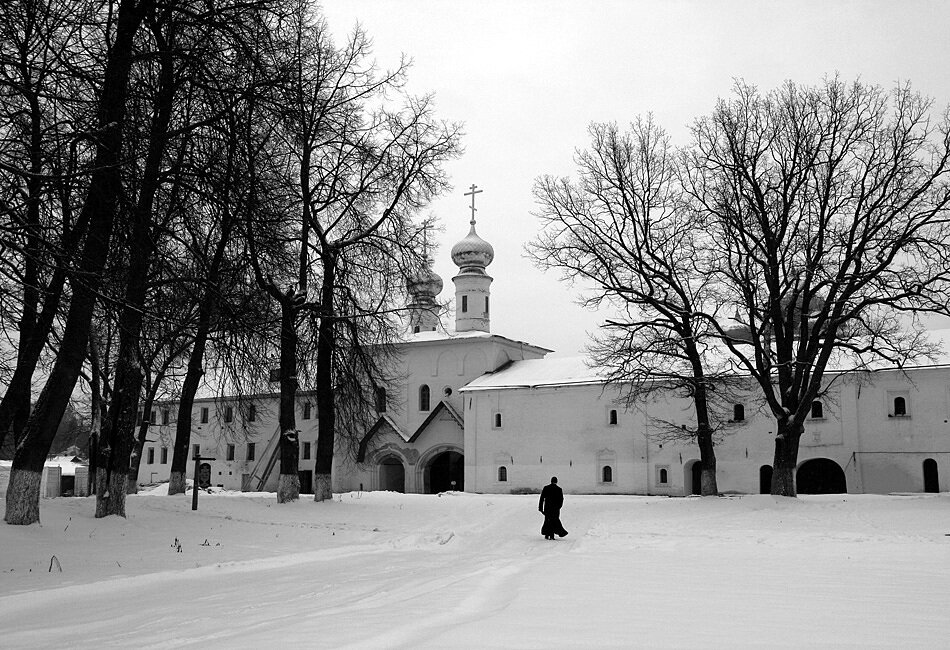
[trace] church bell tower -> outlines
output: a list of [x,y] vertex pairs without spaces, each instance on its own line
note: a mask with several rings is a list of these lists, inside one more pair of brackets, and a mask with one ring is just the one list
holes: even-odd
[[470,231],[466,237],[454,245],[451,251],[452,260],[459,268],[459,273],[452,279],[456,289],[456,332],[475,331],[490,332],[489,304],[490,300],[490,285],[493,279],[486,272],[486,267],[493,261],[494,253],[492,246],[477,235],[475,228],[475,194],[483,192],[473,185],[465,195],[472,197]]

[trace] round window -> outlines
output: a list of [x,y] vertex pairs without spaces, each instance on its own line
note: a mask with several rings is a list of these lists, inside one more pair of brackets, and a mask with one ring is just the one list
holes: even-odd
[[443,388],[443,394],[446,398],[447,397],[451,396],[453,394],[453,390],[451,387],[447,386]]

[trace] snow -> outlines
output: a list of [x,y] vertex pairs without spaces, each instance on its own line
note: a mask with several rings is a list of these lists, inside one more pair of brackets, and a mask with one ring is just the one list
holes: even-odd
[[62,498],[42,501],[42,526],[0,526],[0,641],[3,648],[63,647],[346,648],[796,647],[944,647],[950,631],[950,619],[944,613],[950,575],[950,495],[810,495],[792,499],[762,495],[714,498],[567,495],[561,518],[571,535],[553,542],[542,539],[536,495],[345,493],[324,504],[308,500],[278,506],[273,494],[200,493],[198,512],[191,511],[191,495],[168,497],[160,489],[128,497],[128,518],[95,519],[93,498]]

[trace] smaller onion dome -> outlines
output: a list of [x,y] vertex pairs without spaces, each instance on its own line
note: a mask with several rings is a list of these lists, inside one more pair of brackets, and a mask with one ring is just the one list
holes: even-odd
[[422,272],[409,277],[406,282],[407,291],[415,298],[422,297],[429,297],[433,298],[439,294],[443,288],[443,279],[430,268]]
[[493,261],[494,253],[493,248],[489,243],[478,236],[475,230],[475,223],[473,219],[469,234],[454,245],[451,251],[451,257],[454,263],[464,272],[484,273],[484,269]]

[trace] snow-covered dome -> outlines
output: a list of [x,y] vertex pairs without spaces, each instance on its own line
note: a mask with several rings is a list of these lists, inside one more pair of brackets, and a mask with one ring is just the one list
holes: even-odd
[[415,297],[421,296],[434,297],[439,295],[443,288],[443,279],[430,268],[423,272],[409,277],[406,283],[407,290],[409,294]]
[[469,234],[453,246],[451,253],[452,261],[464,272],[479,272],[483,273],[485,268],[493,261],[494,253],[493,248],[489,243],[478,236],[475,230],[475,223],[473,219]]

